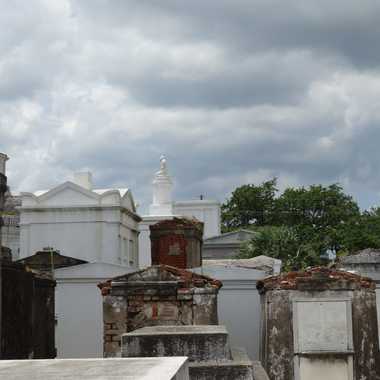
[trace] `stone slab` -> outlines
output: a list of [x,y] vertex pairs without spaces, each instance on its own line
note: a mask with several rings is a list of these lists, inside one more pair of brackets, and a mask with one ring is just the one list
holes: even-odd
[[189,362],[189,368],[190,380],[228,380],[232,379],[237,380],[268,380],[263,377],[253,377],[253,370],[252,363],[248,357],[244,349],[236,348],[231,348],[232,360],[221,361]]
[[167,358],[158,357],[154,358],[135,358],[113,359],[63,359],[41,360],[6,360],[0,361],[0,379],[24,380],[27,379],[35,380],[39,379],[48,380],[72,380],[76,379],[85,380],[155,380],[189,380],[187,358],[183,357],[175,357]]
[[191,362],[195,361],[199,362],[213,360],[221,361],[224,360],[230,360],[231,356],[228,343],[228,332],[224,326],[216,325],[195,325],[190,326],[161,326],[147,327],[135,330],[122,336],[122,357],[182,356],[187,356]]

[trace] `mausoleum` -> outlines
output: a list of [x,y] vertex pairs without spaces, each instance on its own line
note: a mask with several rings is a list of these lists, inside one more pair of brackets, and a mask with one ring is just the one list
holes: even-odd
[[68,181],[49,190],[32,193],[21,192],[22,202],[20,209],[20,230],[21,240],[20,259],[30,256],[46,247],[52,247],[59,250],[61,254],[90,262],[101,262],[134,268],[138,268],[138,222],[142,219],[137,215],[133,198],[130,190],[126,188],[120,189],[93,189],[92,175],[88,172],[74,174],[74,181]]

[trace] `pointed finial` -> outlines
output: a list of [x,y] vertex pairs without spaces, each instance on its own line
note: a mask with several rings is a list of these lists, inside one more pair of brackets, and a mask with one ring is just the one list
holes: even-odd
[[165,172],[166,172],[167,169],[166,164],[166,159],[165,155],[161,155],[160,158],[160,171]]

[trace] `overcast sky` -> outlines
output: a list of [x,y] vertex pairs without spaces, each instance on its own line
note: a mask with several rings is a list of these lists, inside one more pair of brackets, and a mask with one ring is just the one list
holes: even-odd
[[143,204],[150,203],[152,175],[159,168],[159,155],[166,154],[170,171],[175,178],[175,199],[190,199],[203,195],[223,201],[234,188],[245,183],[258,183],[277,175],[280,187],[339,182],[365,208],[380,203],[380,1],[376,0],[277,0],[163,0],[56,0],[0,0],[0,149],[11,157],[8,166],[9,183],[15,191],[30,191],[52,187],[69,178],[72,171],[91,170],[97,187],[127,186],[131,188],[136,200]]

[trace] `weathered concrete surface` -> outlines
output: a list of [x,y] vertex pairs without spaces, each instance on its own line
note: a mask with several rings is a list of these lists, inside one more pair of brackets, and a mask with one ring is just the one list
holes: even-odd
[[[262,295],[262,351],[261,360],[271,380],[293,380],[298,370],[301,379],[311,373],[345,373],[346,379],[375,380],[379,375],[378,351],[379,347],[376,314],[376,304],[375,283],[368,278],[364,278],[354,274],[325,268],[315,268],[302,272],[296,272],[270,277],[258,283],[258,288]],[[322,377],[327,380],[335,377]]]
[[240,380],[253,380],[252,364],[244,349],[230,349],[228,342],[228,335],[224,326],[161,326],[154,328],[144,328],[122,336],[123,346],[122,356],[131,356],[142,357],[150,355],[152,356],[171,355],[185,355],[189,357],[189,371],[191,380],[227,380],[231,379]]
[[159,265],[112,279],[99,285],[102,290],[103,298],[104,344],[104,357],[111,357],[120,356],[121,346],[121,334],[148,326],[169,325],[214,325],[218,324],[217,305],[217,296],[219,289],[222,285],[220,281],[182,269],[163,265]]
[[[212,360],[200,362],[189,362],[189,372],[191,380],[232,380],[230,379],[239,380],[256,380],[253,377],[252,363],[248,357],[244,349],[239,349],[233,348],[231,351],[231,360]],[[258,380],[265,380],[265,378],[259,378]]]
[[146,358],[112,359],[70,359],[48,360],[10,360],[0,361],[0,379],[24,380],[26,379],[61,380],[158,380],[189,380],[187,358],[181,357],[172,357],[170,358]]
[[213,360],[217,361],[230,360],[231,356],[228,343],[228,333],[224,326],[219,326],[206,325],[202,326],[166,326],[148,327],[136,330],[122,336],[122,357],[129,357],[173,356],[187,356],[191,362],[195,361],[200,362]]

